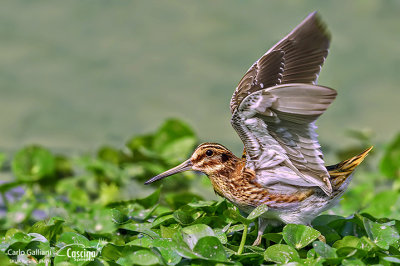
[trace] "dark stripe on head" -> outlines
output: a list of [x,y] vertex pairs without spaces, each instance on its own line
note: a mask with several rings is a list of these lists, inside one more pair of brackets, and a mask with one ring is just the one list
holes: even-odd
[[224,153],[221,155],[221,159],[223,163],[224,163],[230,159],[230,156],[228,154]]
[[214,149],[216,150],[227,151],[225,150],[230,151],[227,148],[220,144],[216,143],[203,143],[199,145],[196,149],[197,150],[201,148],[202,149]]

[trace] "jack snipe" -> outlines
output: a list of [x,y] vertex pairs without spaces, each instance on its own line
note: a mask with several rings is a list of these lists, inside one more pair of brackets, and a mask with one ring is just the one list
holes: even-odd
[[336,91],[316,84],[318,75],[328,53],[330,36],[317,14],[313,12],[288,35],[280,41],[251,66],[239,83],[232,97],[230,106],[232,114],[231,122],[244,144],[244,154],[240,159],[222,145],[213,143],[204,143],[197,147],[191,158],[174,168],[152,178],[145,183],[148,184],[179,172],[190,170],[200,171],[209,177],[216,193],[230,201],[243,211],[248,213],[261,204],[267,204],[269,209],[259,220],[258,236],[254,244],[258,246],[267,224],[278,222],[309,225],[314,218],[335,204],[347,188],[353,171],[363,160],[372,147],[357,156],[333,166],[325,167],[322,153],[317,138],[315,121],[328,107],[337,95]]

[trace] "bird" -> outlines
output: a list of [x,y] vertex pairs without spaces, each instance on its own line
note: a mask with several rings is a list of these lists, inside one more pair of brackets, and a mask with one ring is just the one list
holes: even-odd
[[323,114],[337,96],[337,92],[333,89],[316,84],[322,66],[328,54],[331,37],[324,23],[317,12],[312,12],[286,36],[276,44],[251,66],[238,84],[230,101],[231,123],[244,145],[242,157],[237,157],[223,145],[209,142],[200,144],[194,151],[190,158],[179,165],[149,179],[145,184],[149,184],[180,172],[191,170],[203,173],[209,177],[215,193],[231,202],[243,212],[248,213],[264,203],[269,208],[258,220],[257,238],[252,245],[260,245],[266,225],[285,224],[302,224],[310,226],[313,219],[336,204],[347,189],[354,170],[364,159],[373,147],[367,149],[358,155],[334,165],[326,166],[321,148],[317,138],[315,121]]

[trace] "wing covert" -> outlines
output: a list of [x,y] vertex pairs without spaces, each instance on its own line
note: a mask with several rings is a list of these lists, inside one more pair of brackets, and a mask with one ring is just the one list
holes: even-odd
[[[319,186],[329,195],[332,190],[329,180],[329,175],[324,164],[323,156],[317,139],[315,121],[329,106],[336,96],[336,91],[330,88],[309,84],[295,84],[280,85],[256,91],[244,98],[233,114],[231,122],[244,144],[247,154],[246,166],[254,171],[271,169],[279,165],[284,165],[291,169],[297,176],[299,182],[311,186]],[[285,177],[281,181],[285,183]]]

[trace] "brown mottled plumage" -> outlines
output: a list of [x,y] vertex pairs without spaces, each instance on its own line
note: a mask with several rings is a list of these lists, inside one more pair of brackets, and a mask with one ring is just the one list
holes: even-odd
[[265,203],[269,210],[259,218],[258,236],[254,244],[259,244],[267,224],[278,222],[310,225],[311,221],[322,212],[333,206],[348,187],[353,170],[361,163],[372,147],[352,158],[335,165],[326,167],[317,138],[315,120],[322,115],[336,97],[336,91],[327,87],[316,85],[319,73],[328,53],[330,35],[318,15],[314,11],[291,32],[254,63],[240,81],[231,99],[232,125],[245,145],[241,159],[223,146],[215,143],[203,143],[196,148],[190,159],[171,169],[148,180],[148,184],[182,171],[191,170],[200,171],[209,177],[216,193],[230,201],[246,213],[250,213],[255,207]]
[[[245,167],[246,163],[246,159],[237,157],[222,145],[214,143],[202,143],[195,151],[191,159],[193,170],[200,171],[208,175],[215,191],[219,195],[228,199],[243,208],[252,207],[256,207],[261,204],[276,206],[280,203],[285,203],[300,202],[314,194],[315,189],[304,189],[291,194],[278,194],[270,193],[267,188],[258,183],[256,179],[256,175],[254,171]],[[357,165],[358,166],[372,148],[372,146],[360,154],[338,164],[327,167],[330,175],[330,180],[334,188],[333,197],[340,191],[340,187],[343,183],[351,174]],[[213,152],[212,158],[207,158],[206,151],[211,149]],[[229,158],[224,160],[224,157]]]
[[[176,173],[187,170],[193,170],[205,173],[209,178],[217,195],[227,199],[244,211],[249,212],[253,209],[261,204],[265,204],[269,206],[271,211],[288,209],[293,212],[301,212],[304,206],[309,206],[301,203],[307,201],[323,203],[322,209],[324,210],[324,205],[328,206],[328,203],[334,203],[343,193],[347,187],[350,176],[355,169],[364,159],[372,148],[372,146],[358,155],[353,157],[338,164],[326,167],[330,175],[330,179],[333,189],[333,193],[329,196],[323,193],[317,186],[306,188],[299,187],[294,193],[276,193],[269,191],[268,187],[263,186],[257,181],[256,174],[253,170],[246,168],[246,158],[238,158],[230,151],[222,145],[214,143],[203,143],[197,147],[190,159],[178,166],[172,169],[154,177],[145,183],[148,184]],[[259,244],[260,239],[254,243]]]

